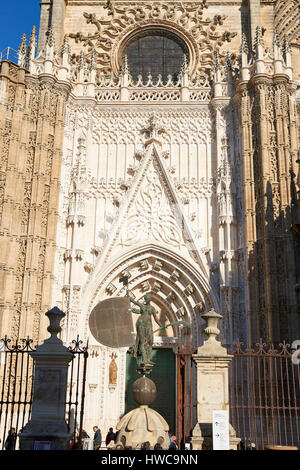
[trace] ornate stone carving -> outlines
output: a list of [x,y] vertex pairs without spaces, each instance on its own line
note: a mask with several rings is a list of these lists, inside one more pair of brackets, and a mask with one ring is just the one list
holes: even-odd
[[[92,13],[84,13],[87,23],[95,26],[96,30],[95,34],[85,35],[80,32],[70,33],[69,37],[77,43],[81,43],[87,50],[85,55],[90,61],[92,56],[99,69],[107,75],[118,74],[127,40],[133,36],[140,27],[154,31],[158,28],[162,28],[184,39],[188,47],[190,62],[190,73],[204,72],[205,68],[212,66],[213,62],[214,51],[219,48],[226,42],[230,42],[236,33],[226,31],[222,33],[217,32],[218,27],[224,23],[226,16],[216,15],[213,19],[203,18],[204,11],[207,7],[207,3],[200,4],[182,3],[173,5],[162,2],[158,4],[145,4],[142,8],[140,4],[123,5],[113,4],[113,10],[108,10],[106,18],[98,18]],[[73,55],[73,61],[80,62],[80,56]]]

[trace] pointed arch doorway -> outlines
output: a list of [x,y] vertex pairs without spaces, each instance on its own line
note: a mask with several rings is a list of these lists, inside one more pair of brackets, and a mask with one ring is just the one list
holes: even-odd
[[[190,323],[189,331],[177,327],[173,327],[155,334],[154,349],[157,375],[154,379],[164,398],[170,397],[166,405],[160,399],[157,411],[169,420],[171,432],[175,432],[179,440],[189,436],[194,424],[196,401],[196,377],[193,371],[191,355],[194,349],[202,343],[199,312],[203,308],[208,309],[212,307],[219,311],[218,303],[208,280],[197,264],[191,259],[185,258],[180,254],[163,245],[158,246],[152,243],[138,245],[125,251],[120,255],[110,259],[109,266],[101,270],[94,280],[98,290],[91,292],[88,312],[101,300],[111,296],[125,296],[126,288],[118,280],[125,275],[129,276],[129,288],[132,296],[141,302],[146,293],[151,293],[152,302],[159,313],[159,318],[167,324],[177,320],[184,319]],[[130,396],[130,385],[135,379],[135,363],[126,356],[122,372],[124,379],[124,390],[119,393],[123,398],[123,405],[120,409],[121,415],[129,410],[133,403]]]

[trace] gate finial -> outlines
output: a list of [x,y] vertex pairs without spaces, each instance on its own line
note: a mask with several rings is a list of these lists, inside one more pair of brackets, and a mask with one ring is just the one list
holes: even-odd
[[207,335],[207,339],[204,343],[198,350],[197,354],[222,355],[227,354],[226,349],[222,346],[220,342],[216,340],[216,336],[219,335],[220,331],[218,328],[218,323],[221,318],[222,320],[222,315],[216,313],[214,309],[211,310],[200,315],[206,321],[207,325],[203,332]]

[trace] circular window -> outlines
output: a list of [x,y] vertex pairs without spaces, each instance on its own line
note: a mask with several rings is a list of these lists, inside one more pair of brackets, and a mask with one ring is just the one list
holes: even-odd
[[154,79],[160,74],[165,81],[170,74],[173,79],[177,79],[181,69],[185,54],[188,58],[188,51],[184,43],[174,35],[167,35],[162,32],[156,31],[138,38],[135,37],[127,46],[124,52],[127,55],[130,72],[135,81],[140,74],[145,79],[150,73]]

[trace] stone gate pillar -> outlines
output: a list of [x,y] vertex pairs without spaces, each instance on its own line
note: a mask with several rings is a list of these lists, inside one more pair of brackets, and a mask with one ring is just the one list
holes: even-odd
[[19,436],[21,450],[34,450],[35,443],[46,442],[50,444],[50,450],[67,450],[69,445],[70,437],[65,419],[65,414],[68,364],[72,359],[72,355],[56,335],[61,331],[60,322],[65,315],[62,311],[55,307],[46,313],[50,323],[48,330],[51,334],[50,338],[46,339],[42,345],[37,347],[35,352],[30,353],[34,361],[35,366],[34,381],[33,385],[34,389],[31,419],[24,428],[22,433]]
[[[213,410],[218,410],[229,411],[229,394],[228,371],[232,356],[228,355],[227,351],[215,337],[221,332],[217,327],[218,323],[222,316],[218,314],[212,309],[208,312],[200,316],[208,323],[204,331],[208,338],[193,357],[197,367],[197,423],[192,434],[192,440],[193,450],[208,450],[212,449],[212,426]],[[229,425],[230,435],[230,448],[236,450],[237,446],[240,441],[231,425]]]

